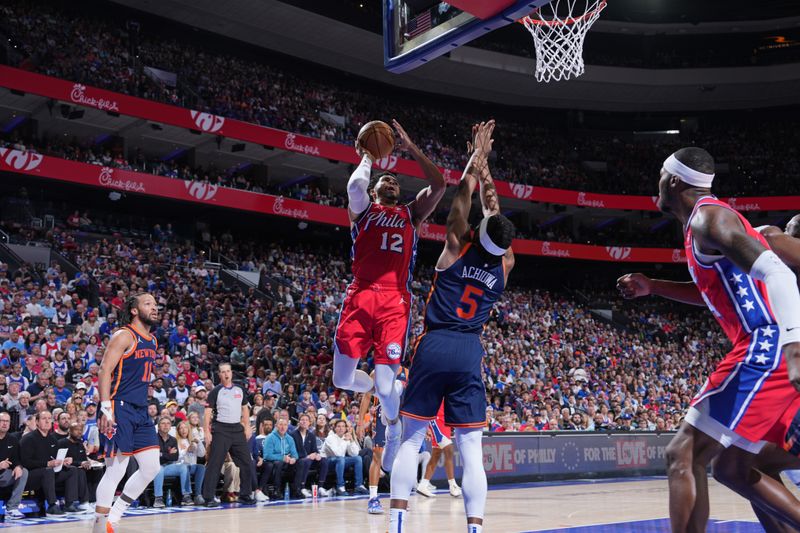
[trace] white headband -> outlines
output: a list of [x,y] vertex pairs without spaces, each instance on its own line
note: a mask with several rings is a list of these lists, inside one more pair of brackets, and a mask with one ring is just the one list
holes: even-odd
[[484,249],[494,256],[503,256],[507,250],[500,247],[495,244],[487,232],[488,216],[481,221],[479,228],[479,236],[480,242]]
[[663,168],[672,175],[678,176],[683,182],[696,187],[711,188],[715,174],[708,174],[700,172],[690,168],[681,162],[672,154],[663,162]]

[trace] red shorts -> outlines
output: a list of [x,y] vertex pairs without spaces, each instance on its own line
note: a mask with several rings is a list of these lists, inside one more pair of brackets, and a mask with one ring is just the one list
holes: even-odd
[[375,285],[363,285],[354,283],[347,289],[335,335],[335,345],[340,353],[356,359],[366,356],[371,349],[375,349],[374,360],[375,364],[399,364],[405,351],[407,338],[410,327],[412,298],[410,293],[405,289]]
[[[701,390],[692,401],[692,407],[686,417],[687,422],[727,446],[733,444],[757,454],[759,447],[749,445],[765,442],[773,442],[782,446],[786,431],[783,416],[789,417],[789,423],[800,404],[800,395],[789,382],[786,363],[778,346],[777,338],[766,336],[760,327],[750,342],[739,344],[718,365]],[[742,438],[746,442],[737,442]]]
[[444,448],[451,444],[452,440],[452,428],[446,425],[444,414],[444,402],[442,404],[435,419],[430,421],[431,442],[434,448]]

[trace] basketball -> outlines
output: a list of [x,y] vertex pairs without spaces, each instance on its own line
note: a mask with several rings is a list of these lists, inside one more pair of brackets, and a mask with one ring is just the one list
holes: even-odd
[[368,152],[376,159],[380,159],[389,156],[393,151],[395,144],[394,132],[388,124],[382,121],[377,120],[366,123],[360,130],[357,139],[358,145],[363,149]]

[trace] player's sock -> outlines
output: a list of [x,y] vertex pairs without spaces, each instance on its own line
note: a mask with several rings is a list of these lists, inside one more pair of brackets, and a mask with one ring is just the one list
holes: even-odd
[[378,496],[378,486],[369,485],[369,495],[370,499],[377,498]]
[[480,524],[468,524],[467,527],[467,533],[482,533],[482,525]]
[[390,522],[389,533],[403,533],[406,529],[406,509],[399,509],[391,508],[390,511]]
[[464,503],[467,516],[479,518],[484,516],[487,493],[487,484],[486,473],[483,466],[482,433],[481,428],[456,428],[455,440],[461,455],[463,468],[462,483]]
[[128,496],[123,492],[113,505],[108,516],[108,521],[114,524],[119,523],[123,514],[127,511],[133,501],[133,499]]
[[456,482],[455,479],[450,479],[448,480],[449,488],[459,487],[458,486]]

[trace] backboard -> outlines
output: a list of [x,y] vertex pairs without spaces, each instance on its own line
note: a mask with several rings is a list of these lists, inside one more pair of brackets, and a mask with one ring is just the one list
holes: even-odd
[[392,72],[401,73],[418,67],[493,30],[515,22],[550,0],[452,0],[448,3],[429,0],[383,0],[384,14],[383,26],[384,32],[384,61],[386,69]]

